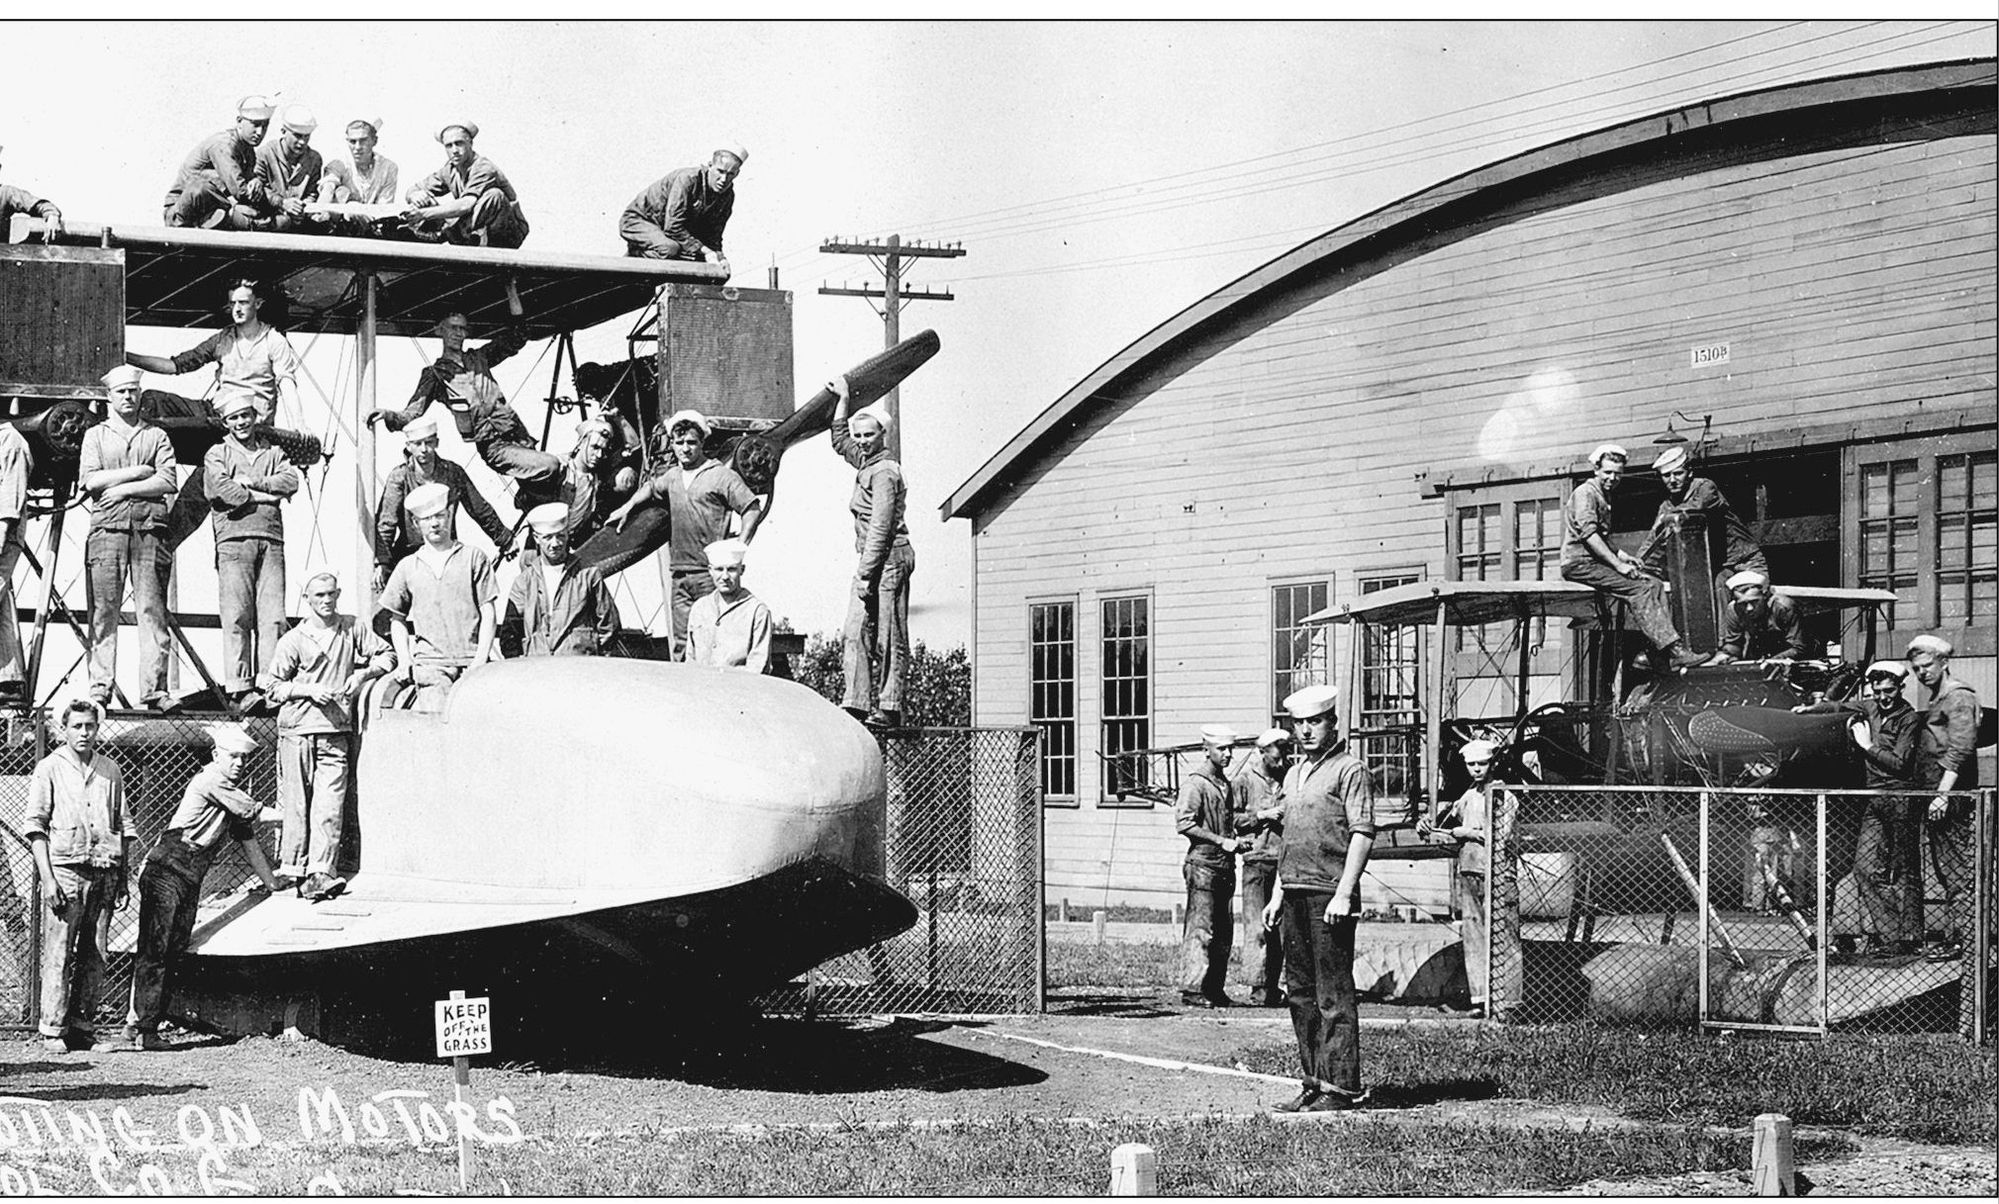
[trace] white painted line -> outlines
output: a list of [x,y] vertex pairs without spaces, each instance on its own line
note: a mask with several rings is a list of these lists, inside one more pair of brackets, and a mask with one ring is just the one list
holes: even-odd
[[[1002,1032],[995,1035],[1003,1039],[1017,1041],[1058,1051],[1110,1059],[1167,1070],[1183,1071],[1249,1079],[1261,1082],[1290,1085],[1298,1082],[1298,1077],[1271,1075],[1242,1069],[1131,1054],[1085,1047],[1070,1046],[1027,1036]],[[966,1030],[976,1035],[987,1035],[976,1030]]]

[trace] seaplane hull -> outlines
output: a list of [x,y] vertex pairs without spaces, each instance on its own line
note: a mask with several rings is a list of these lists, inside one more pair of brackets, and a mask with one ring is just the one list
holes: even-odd
[[676,664],[602,658],[536,658],[482,666],[463,677],[443,713],[379,710],[369,723],[358,768],[359,867],[342,897],[322,902],[239,891],[205,901],[179,995],[186,1009],[224,1031],[262,1031],[301,1020],[329,1039],[375,1040],[385,1033],[378,1017],[430,991],[506,989],[531,1025],[584,1016],[607,998],[719,1004],[745,1001],[826,959],[889,938],[915,923],[914,905],[879,880],[884,779],[878,745],[863,727],[804,687],[769,677]]

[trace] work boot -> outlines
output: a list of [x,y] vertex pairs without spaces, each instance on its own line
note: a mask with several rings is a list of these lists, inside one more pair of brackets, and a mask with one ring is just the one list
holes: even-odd
[[1320,1098],[1320,1093],[1316,1087],[1307,1085],[1301,1088],[1299,1094],[1293,1099],[1272,1105],[1271,1111],[1281,1113],[1296,1113],[1306,1111],[1313,1102]]
[[1689,649],[1683,641],[1675,643],[1662,651],[1669,669],[1678,671],[1704,664],[1708,657]]
[[323,901],[337,897],[348,885],[344,879],[321,872],[315,872],[308,876],[298,889],[301,895],[314,901]]
[[895,729],[901,727],[901,717],[899,711],[878,709],[869,713],[864,720],[867,726],[883,729]]
[[46,1052],[58,1054],[67,1054],[71,1049],[66,1039],[60,1036],[52,1037],[44,1036],[41,1040],[42,1047]]

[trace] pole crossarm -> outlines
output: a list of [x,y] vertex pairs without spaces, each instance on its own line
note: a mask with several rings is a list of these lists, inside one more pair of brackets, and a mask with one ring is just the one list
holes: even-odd
[[[826,286],[821,285],[817,291],[822,295],[851,296],[885,300],[890,296],[885,289],[864,286],[858,288]],[[900,301],[925,300],[955,300],[955,296],[947,290],[916,290],[904,288],[896,295]]]
[[937,246],[896,241],[881,243],[858,243],[830,240],[821,244],[820,251],[825,254],[896,255],[906,258],[962,258],[966,253],[962,245]]

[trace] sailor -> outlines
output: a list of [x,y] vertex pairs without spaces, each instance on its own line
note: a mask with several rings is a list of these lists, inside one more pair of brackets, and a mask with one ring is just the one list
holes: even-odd
[[425,543],[398,563],[384,586],[378,603],[397,655],[392,679],[415,684],[414,710],[441,710],[452,686],[464,672],[494,657],[497,589],[492,557],[455,539],[450,532],[449,491],[435,482],[412,489],[405,502]]
[[427,416],[403,425],[404,461],[389,473],[377,505],[374,524],[374,589],[379,594],[395,564],[422,544],[422,538],[404,504],[409,493],[419,486],[435,482],[447,489],[447,533],[456,540],[456,520],[461,507],[498,550],[508,548],[512,530],[474,485],[464,468],[438,455],[439,435],[436,420]]
[[[1848,734],[1863,760],[1866,790],[1880,793],[1867,797],[1847,880],[1835,889],[1835,914],[1848,913],[1838,929],[1860,936],[1862,953],[1911,952],[1922,934],[1923,886],[1921,872],[1920,803],[1908,793],[1916,789],[1916,744],[1923,717],[1903,696],[1908,668],[1900,661],[1882,660],[1870,665],[1865,674],[1866,692],[1844,702],[1825,700],[1792,708],[1797,713],[1848,714]],[[1896,906],[1883,894],[1883,885],[1900,885]],[[1852,898],[1853,908],[1838,906],[1843,896]]]
[[286,105],[278,115],[281,127],[278,138],[261,146],[256,155],[257,171],[265,183],[267,194],[278,208],[272,219],[274,229],[281,232],[313,228],[305,209],[306,203],[316,199],[325,165],[321,154],[310,147],[310,138],[317,125],[316,119],[307,106],[295,103]]
[[315,899],[331,897],[346,886],[337,872],[346,805],[358,742],[356,716],[360,691],[368,680],[391,671],[395,656],[381,637],[338,609],[342,587],[331,572],[311,574],[303,587],[306,615],[279,641],[270,671],[269,698],[279,705],[278,788],[283,817],[279,860],[284,874],[300,880],[300,894]]
[[28,443],[12,423],[0,422],[0,706],[23,701],[26,693],[24,660],[13,584],[14,572],[23,552],[22,523],[33,466],[33,455]]
[[464,347],[470,324],[461,312],[448,315],[436,327],[443,346],[436,361],[424,369],[408,403],[401,410],[383,409],[370,413],[366,420],[399,431],[420,418],[433,402],[441,402],[452,414],[460,437],[474,444],[482,460],[494,471],[517,482],[522,510],[553,498],[560,486],[564,467],[561,459],[540,449],[516,411],[510,405],[493,373],[494,366],[518,353],[529,339],[525,325],[517,321],[475,350]]
[[725,668],[741,668],[757,674],[768,672],[772,618],[768,606],[743,586],[748,545],[740,539],[730,538],[710,543],[705,550],[714,587],[712,591],[692,604],[689,620],[690,663]]
[[170,979],[191,942],[204,878],[227,839],[234,839],[265,890],[275,893],[285,888],[267,862],[252,823],[262,807],[248,792],[247,763],[258,747],[256,739],[240,726],[228,725],[212,729],[212,759],[187,784],[180,803],[148,856],[139,877],[138,941],[125,1037],[129,1045],[146,1051],[171,1048],[158,1031],[166,1015]]
[[523,656],[601,656],[617,634],[618,614],[600,569],[573,559],[568,542],[569,506],[558,501],[533,508],[525,518],[533,537],[531,550],[524,556],[506,601],[503,625],[509,646],[517,643]]
[[244,709],[258,705],[279,639],[286,630],[286,601],[284,523],[278,506],[296,493],[303,480],[282,449],[258,432],[256,404],[250,396],[237,392],[219,406],[228,434],[204,455],[203,475],[212,513],[218,586],[218,605],[227,674],[223,686],[233,707]]
[[42,235],[44,242],[53,243],[63,231],[63,219],[59,208],[52,202],[17,186],[0,184],[0,242],[9,236],[12,218],[15,213],[25,213],[41,219],[44,223]]
[[174,450],[164,430],[145,421],[140,412],[140,370],[122,365],[101,378],[111,393],[107,418],[83,432],[77,476],[92,518],[86,542],[86,584],[91,618],[90,695],[100,706],[109,704],[114,689],[121,604],[129,577],[140,635],[142,704],[157,711],[178,710],[180,703],[166,691],[169,639],[166,615],[167,584],[174,563],[163,536],[167,517],[177,491]]
[[1209,1008],[1234,1006],[1224,989],[1233,932],[1231,908],[1236,879],[1235,856],[1250,843],[1234,836],[1230,785],[1227,778],[1230,750],[1237,737],[1233,729],[1216,725],[1201,728],[1201,761],[1182,777],[1175,808],[1175,831],[1189,842],[1183,865],[1186,898],[1181,956],[1180,999],[1185,1006]]
[[39,1031],[48,1052],[94,1047],[94,1019],[104,970],[100,934],[111,911],[123,908],[127,891],[124,867],[137,831],[128,807],[119,764],[97,752],[103,710],[93,702],[72,699],[60,715],[62,744],[37,763],[30,777],[23,833],[31,849],[47,911],[41,918]]
[[[1934,960],[1951,960],[1974,946],[1974,814],[1970,796],[1950,797],[1949,792],[1974,790],[1979,786],[1977,749],[1981,707],[1974,688],[1949,672],[1954,646],[1939,636],[1924,633],[1909,641],[1907,656],[1910,669],[1919,682],[1924,707],[1916,747],[1916,783],[1922,790],[1936,792],[1925,808],[1926,832],[1931,868],[1945,892],[1947,925],[1941,942],[1928,953]],[[1970,1020],[1970,1005],[1960,1007],[1961,1022]],[[1961,990],[1966,1001],[1974,994],[1968,980]]]
[[849,507],[854,517],[858,558],[843,636],[845,685],[842,706],[871,725],[893,728],[900,723],[904,677],[909,657],[908,605],[915,558],[905,519],[907,488],[901,465],[886,445],[892,419],[879,403],[848,416],[850,389],[844,375],[828,384],[838,399],[829,432],[834,450],[857,471]]
[[1730,576],[1725,583],[1733,599],[1723,617],[1723,641],[1708,663],[1720,665],[1740,660],[1775,661],[1802,659],[1809,655],[1798,608],[1790,599],[1770,592],[1768,575],[1756,569],[1743,569]]
[[1660,503],[1650,534],[1638,551],[1638,559],[1657,576],[1666,576],[1666,553],[1671,533],[1690,515],[1701,515],[1716,567],[1716,585],[1746,568],[1768,575],[1768,565],[1761,548],[1747,526],[1712,480],[1694,475],[1685,448],[1674,445],[1659,455],[1652,464],[1667,489],[1667,498]]
[[496,163],[473,149],[480,127],[466,120],[441,126],[436,139],[445,149],[445,163],[409,190],[404,220],[417,235],[461,245],[520,248],[530,228],[512,185]]
[[569,514],[567,540],[570,549],[577,548],[601,526],[615,487],[615,480],[605,479],[620,472],[608,459],[614,428],[601,418],[588,417],[578,423],[572,452],[565,462],[560,500],[567,505]]
[[709,455],[706,445],[713,426],[701,413],[690,409],[675,412],[665,426],[671,457],[635,489],[634,494],[608,516],[606,524],[620,530],[636,508],[663,500],[670,510],[669,568],[672,576],[672,655],[674,660],[687,660],[688,617],[694,602],[715,588],[704,551],[708,544],[729,536],[732,516],[740,523],[739,537],[747,544],[753,539],[763,513],[764,499],[753,493],[734,468]]
[[1705,663],[1703,657],[1684,646],[1667,610],[1664,581],[1648,575],[1639,561],[1610,547],[1607,540],[1612,528],[1611,494],[1616,490],[1629,457],[1624,447],[1604,443],[1590,453],[1593,476],[1576,487],[1566,505],[1567,536],[1561,555],[1561,576],[1624,601],[1640,630],[1658,651],[1654,662],[1677,670]]
[[276,205],[257,169],[256,153],[268,130],[274,107],[266,97],[252,95],[240,99],[233,128],[214,134],[197,145],[185,158],[164,200],[164,224],[173,227],[219,227],[239,231],[271,227]]
[[[326,160],[318,185],[317,200],[323,204],[391,205],[398,200],[398,168],[395,162],[376,150],[383,121],[378,117],[353,119],[346,126],[344,132],[351,162],[335,158]],[[363,216],[341,216],[331,223],[331,233],[371,236],[379,231],[375,221]]]
[[1247,918],[1243,973],[1250,989],[1251,1006],[1284,1007],[1280,986],[1282,963],[1282,935],[1275,929],[1266,930],[1257,919],[1269,900],[1276,876],[1283,824],[1283,780],[1288,769],[1293,741],[1289,731],[1272,727],[1257,737],[1255,753],[1231,782],[1230,792],[1234,831],[1246,842],[1241,855],[1241,914]]
[[[227,304],[231,325],[188,350],[169,358],[127,351],[124,361],[133,367],[164,375],[186,374],[212,362],[217,366],[215,412],[219,417],[221,405],[241,394],[256,402],[258,423],[273,424],[282,400],[288,413],[300,414],[296,380],[301,361],[284,334],[261,317],[267,298],[263,284],[253,279],[238,278],[228,287]],[[191,403],[198,412],[208,409],[200,403]]]
[[1290,770],[1285,783],[1285,829],[1276,884],[1261,917],[1266,926],[1282,925],[1287,995],[1303,1069],[1300,1095],[1273,1108],[1283,1112],[1344,1110],[1362,1104],[1358,1016],[1353,967],[1361,882],[1374,839],[1374,788],[1368,771],[1337,735],[1336,689],[1316,684],[1291,693],[1281,703],[1295,722],[1303,758]]
[[723,251],[723,233],[732,213],[735,196],[733,184],[748,156],[745,147],[731,143],[715,149],[708,164],[675,169],[651,184],[631,201],[620,217],[619,232],[626,244],[628,256],[658,259],[707,261],[728,269],[728,261]]
[[[1473,1011],[1484,1015],[1504,1015],[1522,998],[1522,969],[1518,930],[1517,876],[1494,875],[1492,770],[1497,747],[1492,741],[1473,739],[1461,747],[1460,754],[1471,781],[1460,797],[1443,805],[1434,827],[1426,817],[1417,822],[1418,835],[1426,838],[1439,837],[1457,846],[1455,883],[1463,953]],[[1493,893],[1491,911],[1487,907],[1488,879]]]

